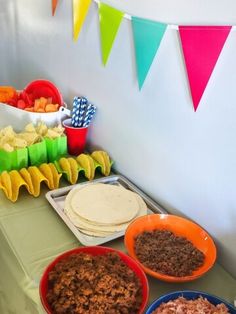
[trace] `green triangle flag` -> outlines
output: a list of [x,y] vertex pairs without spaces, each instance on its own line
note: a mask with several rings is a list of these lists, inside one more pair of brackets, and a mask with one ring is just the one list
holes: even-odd
[[137,75],[138,77],[139,89],[141,89],[149,70],[157,51],[159,47],[164,34],[168,24],[161,23],[143,19],[136,17],[132,17],[132,25],[134,42],[136,59]]
[[106,65],[112,47],[120,25],[123,17],[124,13],[109,6],[103,3],[99,2],[99,10],[100,30],[101,42],[102,56],[103,64]]

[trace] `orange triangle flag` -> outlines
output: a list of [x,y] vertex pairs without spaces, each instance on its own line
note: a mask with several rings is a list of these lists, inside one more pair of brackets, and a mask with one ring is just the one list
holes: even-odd
[[58,2],[58,0],[52,0],[52,14],[54,17],[56,9]]

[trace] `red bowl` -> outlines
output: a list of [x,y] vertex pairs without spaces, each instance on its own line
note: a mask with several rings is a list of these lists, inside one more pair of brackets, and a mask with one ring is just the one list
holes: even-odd
[[66,252],[58,256],[55,260],[51,262],[45,270],[42,276],[39,287],[40,298],[44,308],[48,314],[53,314],[53,313],[47,301],[46,297],[48,290],[48,274],[54,267],[58,262],[66,257],[76,253],[86,253],[90,254],[94,256],[104,254],[108,252],[115,252],[119,255],[121,259],[129,268],[133,270],[139,279],[141,283],[142,287],[142,294],[143,298],[139,313],[140,314],[144,313],[144,311],[147,305],[149,293],[149,289],[147,277],[142,269],[136,261],[127,255],[120,251],[111,248],[98,246],[91,246],[89,247],[80,247]]
[[32,99],[33,101],[41,97],[50,98],[52,98],[52,103],[56,104],[60,104],[58,105],[61,106],[63,105],[63,99],[61,94],[57,87],[51,82],[47,80],[37,80],[33,81],[26,86],[24,90],[27,94],[32,94]]
[[[207,232],[201,227],[197,224],[187,219],[177,216],[173,215],[157,214],[152,214],[137,218],[130,224],[126,230],[124,242],[127,250],[130,256],[140,263],[141,266],[146,273],[158,279],[169,282],[186,282],[194,280],[202,276],[211,269],[215,262],[216,258],[216,248],[213,240]],[[172,231],[176,235],[186,237],[192,244],[205,254],[205,260],[202,266],[195,270],[192,275],[180,277],[176,277],[163,274],[159,272],[156,272],[144,266],[138,259],[135,253],[135,240],[138,234],[142,233],[145,231],[152,231],[157,229],[164,230],[162,229]]]

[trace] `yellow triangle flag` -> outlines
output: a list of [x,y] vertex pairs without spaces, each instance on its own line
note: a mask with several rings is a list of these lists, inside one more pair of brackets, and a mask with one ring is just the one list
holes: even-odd
[[87,13],[91,3],[91,0],[73,0],[73,29],[74,31],[73,38],[75,42],[77,40],[81,29],[86,17]]

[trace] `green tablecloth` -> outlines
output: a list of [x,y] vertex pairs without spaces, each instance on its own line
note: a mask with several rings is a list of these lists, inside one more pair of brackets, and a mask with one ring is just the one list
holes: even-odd
[[[40,303],[38,288],[41,275],[46,265],[62,252],[81,245],[61,219],[48,203],[44,196],[46,188],[42,191],[40,198],[34,198],[30,196],[22,190],[19,200],[14,204],[7,200],[1,191],[0,194],[0,241],[1,245],[0,256],[0,313],[5,314],[25,314],[44,313]],[[150,302],[162,294],[173,291],[184,289],[192,289],[205,291],[219,296],[227,300],[232,303],[236,295],[236,280],[231,277],[220,265],[216,264],[205,276],[193,282],[182,284],[174,284],[166,283],[150,278],[149,277],[150,289]],[[107,244],[108,245],[125,251],[122,238]]]

